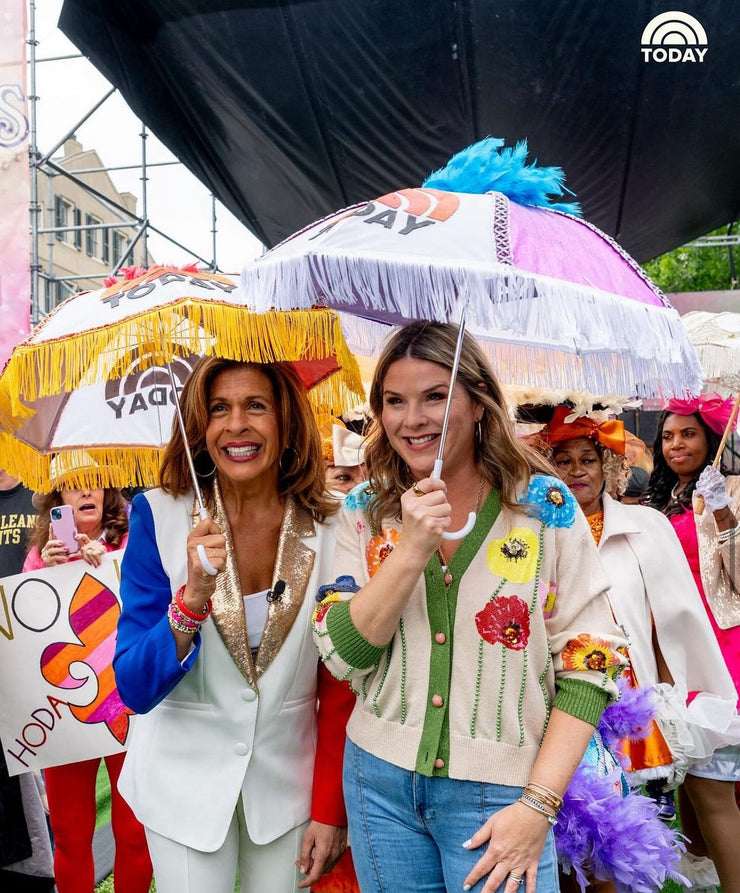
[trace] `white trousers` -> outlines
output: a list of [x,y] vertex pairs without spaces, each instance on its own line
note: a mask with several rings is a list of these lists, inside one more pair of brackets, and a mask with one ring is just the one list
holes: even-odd
[[237,866],[239,873],[239,890],[243,893],[297,893],[297,885],[303,878],[294,864],[299,857],[303,839],[308,822],[289,832],[276,840],[264,845],[256,845],[248,835],[240,797],[238,806],[231,822],[223,845],[216,852],[201,852],[178,843],[146,828],[146,835],[154,870],[157,893],[234,893]]

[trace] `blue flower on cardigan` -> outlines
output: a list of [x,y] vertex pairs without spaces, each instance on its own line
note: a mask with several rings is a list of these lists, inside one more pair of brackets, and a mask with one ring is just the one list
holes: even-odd
[[350,491],[345,498],[343,504],[344,508],[351,510],[365,510],[369,504],[373,495],[373,491],[368,482],[362,482]]
[[533,506],[536,517],[548,527],[570,527],[574,522],[577,502],[571,492],[561,480],[553,476],[541,475],[535,475],[531,480],[526,495],[519,501]]

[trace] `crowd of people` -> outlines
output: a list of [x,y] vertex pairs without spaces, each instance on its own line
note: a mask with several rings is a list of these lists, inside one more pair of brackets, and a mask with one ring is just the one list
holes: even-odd
[[[536,438],[519,438],[494,371],[473,337],[465,334],[456,380],[451,384],[458,330],[451,324],[417,322],[399,328],[380,352],[370,390],[368,424],[356,430],[336,419],[319,428],[299,378],[288,363],[254,364],[205,357],[181,390],[180,407],[207,517],[201,515],[179,426],[164,450],[158,484],[126,503],[119,490],[74,490],[60,473],[52,492],[34,496],[6,474],[0,475],[0,511],[28,519],[31,536],[1,547],[2,576],[82,560],[96,568],[109,551],[125,548],[114,672],[120,697],[137,714],[126,753],[104,758],[111,785],[117,893],[145,893],[154,875],[158,893],[233,893],[236,876],[242,891],[312,889],[326,893],[466,890],[541,893],[579,888],[559,863],[554,826],[566,814],[569,784],[589,752],[608,750],[596,728],[625,688],[651,694],[652,718],[619,744],[616,797],[644,796],[655,822],[673,821],[677,798],[687,854],[675,836],[676,859],[697,888],[740,893],[740,816],[734,791],[740,775],[736,710],[740,685],[740,560],[736,539],[740,509],[740,479],[713,465],[730,402],[708,396],[669,403],[659,419],[651,474],[629,468],[623,422],[559,405]],[[0,835],[1,889],[93,893],[96,759],[46,769],[42,776],[0,777],[0,805],[14,832]],[[53,537],[49,513],[62,504],[73,507],[78,550]],[[453,388],[442,479],[433,475],[449,388]],[[595,864],[584,864],[589,890],[623,890]],[[472,511],[476,521],[466,536],[454,538]]]

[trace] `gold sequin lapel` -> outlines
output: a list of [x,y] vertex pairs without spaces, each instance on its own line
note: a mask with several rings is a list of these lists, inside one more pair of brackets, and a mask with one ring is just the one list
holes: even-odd
[[[258,691],[258,680],[274,658],[290,630],[303,602],[315,559],[315,552],[301,542],[301,537],[315,536],[314,521],[308,513],[298,508],[291,498],[287,498],[280,531],[276,562],[273,574],[273,589],[278,579],[286,583],[281,599],[270,603],[267,621],[255,663],[249,648],[242,589],[234,556],[232,535],[217,482],[214,482],[213,495],[210,506],[211,514],[226,538],[227,557],[225,570],[217,576],[211,618],[237,667],[252,688]],[[193,527],[199,520],[197,503],[194,499]]]
[[288,497],[281,527],[277,555],[272,584],[273,589],[278,580],[285,582],[285,589],[279,601],[272,601],[269,607],[267,623],[261,640],[256,662],[256,669],[258,678],[266,671],[288,635],[304,602],[315,559],[315,551],[304,544],[301,538],[315,536],[316,532],[313,518],[304,510],[300,508]]

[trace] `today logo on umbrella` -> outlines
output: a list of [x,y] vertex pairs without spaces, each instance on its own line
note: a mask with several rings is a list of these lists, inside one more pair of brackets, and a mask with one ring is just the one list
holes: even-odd
[[193,289],[211,292],[215,289],[230,294],[237,286],[227,278],[208,272],[189,271],[184,273],[168,268],[156,268],[145,272],[131,280],[122,280],[117,282],[100,292],[100,301],[114,309],[118,307],[122,298],[133,301],[148,297],[157,290],[173,284],[185,283]]
[[644,28],[641,39],[641,51],[644,61],[661,63],[692,62],[703,62],[708,48],[707,34],[702,24],[694,17],[682,11],[667,11],[655,16]]
[[[142,369],[135,363],[127,374],[119,379],[109,380],[105,385],[105,401],[115,414],[116,421],[122,419],[124,415],[132,415],[137,412],[170,405],[174,407],[175,398],[168,371],[160,366]],[[198,358],[197,355],[173,360],[170,365],[176,382],[178,393],[184,384]]]
[[409,188],[386,194],[369,203],[363,208],[355,212],[355,216],[365,217],[364,223],[380,225],[387,229],[394,229],[401,235],[407,235],[423,227],[446,221],[455,213],[459,206],[459,198],[453,193],[427,188]]
[[376,224],[399,235],[406,236],[420,229],[449,220],[459,208],[460,202],[456,194],[431,188],[415,187],[400,190],[386,194],[366,203],[355,210],[336,215],[324,226],[311,235],[309,241],[313,240],[325,234],[338,224],[349,218],[362,218],[364,224]]

